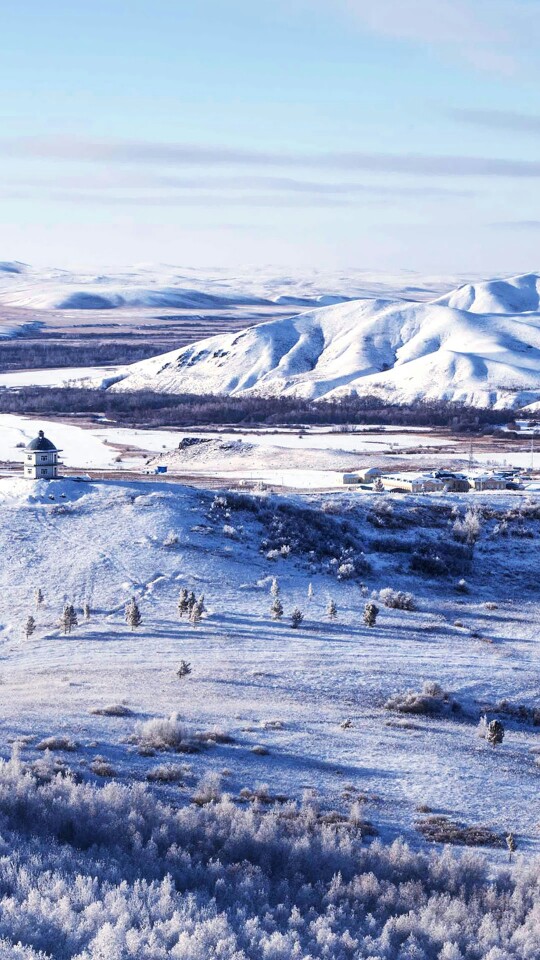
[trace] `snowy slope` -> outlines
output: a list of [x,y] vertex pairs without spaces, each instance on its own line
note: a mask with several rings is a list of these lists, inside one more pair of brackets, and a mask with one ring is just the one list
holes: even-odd
[[521,406],[540,399],[540,276],[530,275],[503,281],[496,280],[463,287],[431,303],[373,299],[352,301],[261,324],[235,334],[213,337],[126,368],[126,375],[113,388],[117,390],[151,389],[157,392],[292,395],[316,399],[346,394],[375,395],[396,403],[427,399],[442,399],[482,406]]

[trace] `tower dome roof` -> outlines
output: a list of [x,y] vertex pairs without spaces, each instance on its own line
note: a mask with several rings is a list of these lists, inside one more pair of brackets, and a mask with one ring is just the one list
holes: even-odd
[[43,430],[40,430],[37,438],[28,443],[26,447],[27,450],[41,450],[45,451],[58,450],[53,443],[45,437]]

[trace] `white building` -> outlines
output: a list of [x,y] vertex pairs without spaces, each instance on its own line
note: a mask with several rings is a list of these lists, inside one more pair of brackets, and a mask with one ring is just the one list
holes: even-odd
[[56,479],[58,475],[58,454],[61,452],[44,436],[44,432],[40,430],[37,438],[31,441],[25,448],[24,461],[24,477],[28,479]]
[[416,493],[431,492],[438,492],[443,490],[445,485],[442,480],[428,474],[410,474],[405,473],[401,474],[382,476],[381,481],[384,488],[393,491],[400,491]]

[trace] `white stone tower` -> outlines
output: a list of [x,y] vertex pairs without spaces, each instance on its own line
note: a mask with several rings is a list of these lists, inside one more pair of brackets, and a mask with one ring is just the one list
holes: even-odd
[[61,452],[45,436],[43,430],[40,430],[37,438],[31,441],[25,448],[24,461],[24,477],[28,479],[56,479],[58,476],[57,470],[58,466],[58,454]]

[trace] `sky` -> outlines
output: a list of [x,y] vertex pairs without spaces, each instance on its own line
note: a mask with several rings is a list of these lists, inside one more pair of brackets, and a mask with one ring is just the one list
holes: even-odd
[[63,267],[159,262],[191,267],[258,266],[484,275],[540,270],[540,119],[539,0],[109,0],[20,0],[0,0],[0,259]]

